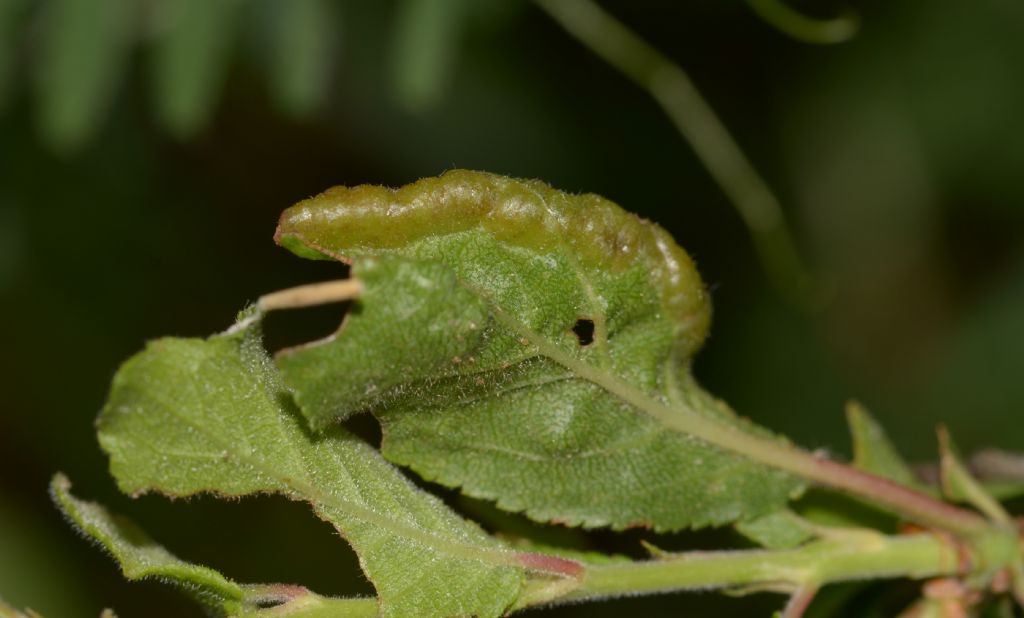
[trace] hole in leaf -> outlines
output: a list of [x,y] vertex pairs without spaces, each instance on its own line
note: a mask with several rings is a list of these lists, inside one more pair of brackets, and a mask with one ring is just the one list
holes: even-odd
[[580,346],[586,346],[592,343],[594,339],[594,330],[595,328],[593,320],[586,318],[579,318],[576,322],[572,329],[578,339]]

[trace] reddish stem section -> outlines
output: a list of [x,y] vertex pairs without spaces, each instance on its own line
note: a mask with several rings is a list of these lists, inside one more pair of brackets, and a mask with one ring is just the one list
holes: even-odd
[[802,618],[813,600],[818,590],[818,586],[813,584],[808,584],[797,589],[790,598],[783,611],[782,618]]
[[517,555],[519,564],[527,568],[557,575],[579,579],[585,574],[585,568],[581,563],[568,559],[550,555],[532,552],[524,552]]
[[258,602],[272,602],[278,604],[285,604],[295,599],[310,594],[309,590],[303,586],[286,584],[267,584],[256,587],[255,595],[248,600]]
[[960,508],[898,483],[831,460],[816,458],[814,466],[802,471],[808,478],[863,498],[867,498],[883,507],[927,525],[937,525],[959,534],[970,534],[989,527],[986,520],[972,511]]

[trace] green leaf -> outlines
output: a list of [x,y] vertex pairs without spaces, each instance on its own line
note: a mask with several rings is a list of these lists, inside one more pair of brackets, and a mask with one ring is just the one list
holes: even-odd
[[431,479],[539,520],[587,526],[650,526],[662,530],[726,523],[778,510],[802,486],[795,478],[665,425],[683,423],[707,436],[751,434],[772,441],[768,433],[743,420],[696,385],[689,372],[691,357],[705,337],[709,316],[708,299],[692,262],[663,230],[594,195],[570,196],[538,182],[519,181],[477,172],[456,171],[394,191],[379,187],[336,188],[285,211],[276,236],[279,242],[302,256],[353,260],[353,274],[364,282],[365,292],[336,336],[279,355],[279,367],[303,411],[317,427],[360,410],[371,410],[383,423],[385,456]]
[[[286,352],[281,361],[286,376],[300,374],[308,387],[292,392],[301,409],[330,411],[309,419],[318,430],[371,406],[396,404],[405,396],[428,397],[432,378],[453,372],[467,350],[478,346],[488,319],[487,308],[479,297],[459,284],[453,272],[443,264],[423,264],[393,259],[363,259],[356,267],[359,277],[369,283],[356,310],[346,320],[343,336],[333,345],[315,345]],[[465,364],[475,364],[477,359],[466,356]]]
[[242,587],[212,569],[183,561],[152,540],[130,520],[113,515],[100,505],[79,500],[70,494],[71,483],[63,474],[57,474],[51,482],[50,493],[55,503],[76,528],[88,538],[96,542],[117,560],[125,577],[133,581],[150,578],[160,579],[172,583],[193,595],[199,602],[212,609],[218,609],[224,614],[236,614],[242,610],[245,593]]
[[111,456],[111,470],[122,490],[134,494],[153,490],[177,497],[210,491],[226,497],[272,492],[310,503],[319,516],[335,525],[358,553],[363,569],[377,589],[384,616],[500,616],[515,599],[524,581],[523,554],[512,552],[405,479],[372,448],[339,426],[317,437],[309,433],[276,376],[275,369],[260,345],[258,317],[250,314],[231,331],[208,339],[164,339],[151,343],[147,349],[125,363],[116,376],[108,402],[98,421],[100,444]]
[[64,152],[76,149],[89,139],[100,124],[118,87],[128,54],[127,44],[130,23],[137,5],[127,0],[53,0],[45,5],[42,44],[36,84],[39,101],[39,123],[44,139],[55,149]]
[[298,586],[276,585],[239,585],[212,569],[181,560],[156,543],[133,522],[123,517],[112,514],[99,504],[79,500],[70,494],[70,481],[62,474],[57,474],[50,485],[51,498],[76,529],[110,553],[119,564],[125,577],[130,580],[157,579],[181,588],[215,614],[237,616],[291,616],[313,618],[320,616],[349,617],[376,617],[378,608],[375,599],[355,598],[350,599],[324,598]]
[[158,117],[169,131],[179,138],[189,138],[203,127],[212,112],[229,60],[233,32],[236,25],[239,0],[178,0],[163,5],[163,30],[159,32],[155,41],[153,74],[154,102]]
[[852,401],[847,404],[846,411],[847,419],[853,442],[854,459],[853,464],[857,468],[912,487],[917,487],[919,484],[912,471],[899,454],[881,426],[869,413],[866,408],[857,402]]
[[796,547],[815,537],[816,532],[812,523],[804,519],[789,509],[782,509],[750,521],[739,523],[735,529],[752,541],[764,547],[771,549],[787,549]]
[[273,19],[273,52],[270,69],[273,92],[279,104],[289,113],[296,116],[302,116],[312,111],[323,99],[333,65],[332,59],[336,51],[335,36],[340,24],[332,3],[322,0],[288,0],[276,2],[270,13]]
[[985,514],[993,521],[1003,524],[1010,524],[1013,520],[1002,506],[974,477],[961,460],[955,445],[946,427],[940,426],[938,430],[938,434],[940,449],[940,469],[942,489],[947,498],[954,501],[967,502]]

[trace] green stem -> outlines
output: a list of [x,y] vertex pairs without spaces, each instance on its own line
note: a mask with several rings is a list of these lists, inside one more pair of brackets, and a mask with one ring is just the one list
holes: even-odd
[[800,586],[791,596],[782,613],[781,618],[802,618],[802,617],[813,600],[819,588],[819,584],[812,581]]
[[1012,526],[1012,519],[1002,505],[989,494],[964,466],[956,452],[947,428],[941,424],[938,428],[938,436],[940,447],[940,463],[942,471],[942,483],[945,493],[952,499],[960,499],[972,505],[994,522],[1006,526]]
[[766,22],[791,37],[806,43],[819,44],[832,44],[848,41],[857,33],[859,26],[858,15],[847,8],[840,16],[830,19],[817,19],[808,17],[788,6],[781,0],[748,0],[748,5]]
[[663,560],[597,565],[587,565],[586,575],[575,589],[555,599],[547,595],[543,584],[534,581],[520,600],[519,607],[541,604],[560,604],[622,596],[720,588],[757,588],[787,592],[812,589],[822,584],[844,581],[902,577],[918,579],[959,574],[961,565],[957,549],[934,533],[908,536],[887,536],[870,533],[841,538],[819,540],[795,549],[697,552]]
[[749,231],[766,270],[776,285],[802,304],[813,304],[819,294],[812,290],[811,280],[800,260],[777,198],[752,165],[724,125],[684,71],[607,12],[589,0],[536,0],[537,4],[571,35],[650,94],[689,143],[708,171],[733,204]]

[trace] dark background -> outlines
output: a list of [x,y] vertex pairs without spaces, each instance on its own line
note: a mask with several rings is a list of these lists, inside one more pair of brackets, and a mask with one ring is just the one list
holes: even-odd
[[[856,397],[873,409],[911,460],[934,458],[934,425],[947,422],[965,452],[987,445],[1024,451],[1024,108],[1024,7],[1004,0],[855,2],[864,24],[853,42],[830,46],[807,45],[777,32],[740,2],[606,1],[605,6],[687,70],[779,196],[806,261],[832,291],[823,307],[790,303],[767,279],[741,220],[682,138],[648,96],[570,38],[534,6],[512,0],[435,0],[444,7],[416,15],[415,2],[295,0],[310,12],[285,15],[284,0],[182,2],[200,11],[176,43],[167,43],[169,1],[0,0],[0,295],[0,595],[15,606],[30,606],[49,617],[97,615],[107,605],[125,616],[197,615],[199,610],[175,591],[156,583],[126,583],[110,560],[74,534],[48,502],[46,483],[58,469],[72,477],[77,494],[130,514],[177,555],[212,566],[239,580],[300,582],[323,594],[370,592],[347,547],[303,506],[272,497],[226,503],[207,498],[173,502],[154,496],[134,501],[117,493],[94,437],[93,422],[118,363],[160,335],[204,336],[229,326],[236,311],[266,291],[336,276],[340,266],[300,261],[271,242],[276,217],[284,207],[334,184],[398,184],[459,166],[545,180],[562,190],[598,192],[668,228],[696,259],[716,303],[713,334],[695,367],[700,380],[742,413],[811,447],[844,456],[849,450],[841,406]],[[729,598],[705,594],[630,600],[562,610],[559,615],[708,615],[765,615],[782,597]],[[273,338],[294,342],[328,332],[339,316],[336,307],[278,321]],[[730,532],[665,539],[676,546],[710,547],[737,541]],[[640,533],[620,541],[596,532],[586,541],[601,549],[634,547]],[[857,588],[847,614],[863,615],[879,594]],[[810,2],[796,5],[825,17],[846,5]]]

